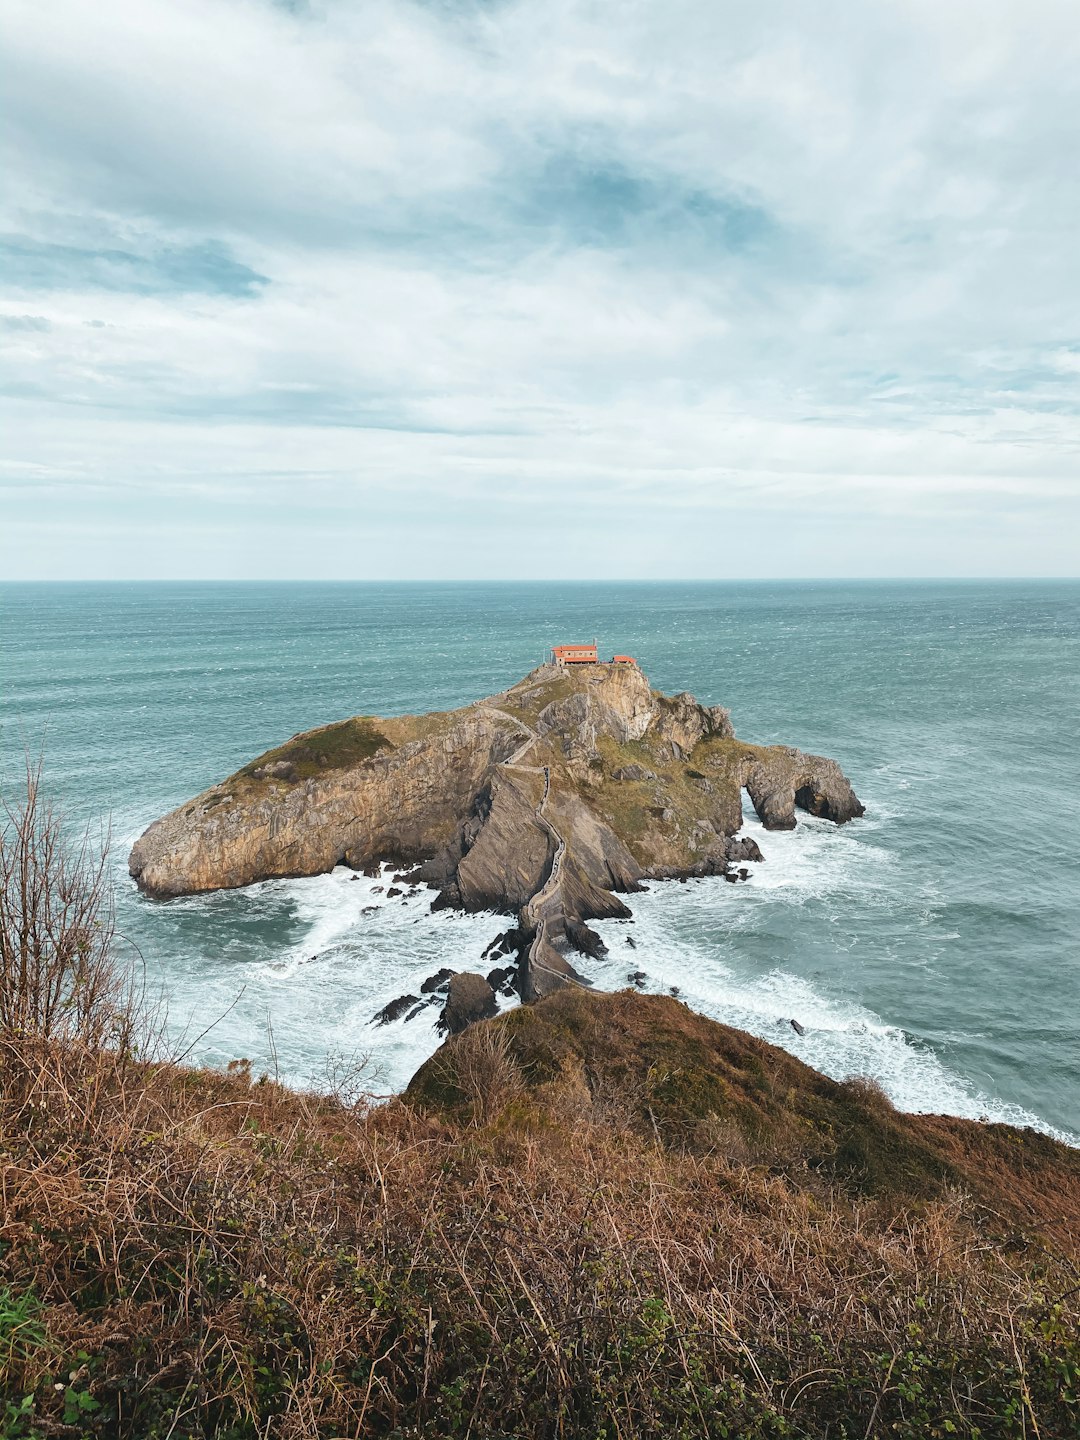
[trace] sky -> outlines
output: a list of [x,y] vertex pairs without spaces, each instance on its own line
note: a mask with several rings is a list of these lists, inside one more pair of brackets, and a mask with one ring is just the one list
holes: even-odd
[[0,575],[12,579],[403,579],[1077,576],[1080,568],[1080,35],[1074,0],[754,0],[292,0],[5,0],[0,27],[3,68]]

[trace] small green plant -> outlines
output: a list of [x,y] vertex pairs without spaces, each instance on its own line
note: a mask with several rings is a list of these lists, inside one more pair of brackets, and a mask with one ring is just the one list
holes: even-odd
[[[42,1306],[31,1292],[17,1293],[7,1286],[0,1289],[0,1390],[8,1397],[27,1385],[26,1372],[35,1368],[35,1361],[43,1360],[48,1349],[47,1336],[40,1317]],[[35,1409],[33,1390],[17,1398],[5,1398],[0,1415],[0,1440],[20,1440],[31,1433],[29,1428]]]
[[34,1410],[34,1397],[31,1393],[23,1395],[19,1401],[9,1400],[5,1402],[3,1410],[0,1414],[0,1440],[21,1440],[30,1434],[27,1428],[33,1416]]
[[74,1385],[69,1385],[64,1393],[63,1423],[68,1426],[77,1426],[100,1408],[99,1404],[88,1391],[75,1389]]
[[40,1318],[42,1306],[31,1292],[19,1294],[4,1286],[0,1291],[0,1385],[9,1385],[15,1378],[16,1372],[21,1371],[38,1355],[43,1354],[47,1346],[46,1334]]

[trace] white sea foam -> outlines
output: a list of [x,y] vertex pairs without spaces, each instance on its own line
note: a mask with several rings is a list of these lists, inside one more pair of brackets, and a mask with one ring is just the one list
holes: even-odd
[[[876,1079],[901,1111],[947,1114],[1031,1126],[1074,1144],[1076,1138],[1052,1127],[1022,1107],[986,1095],[950,1069],[930,1047],[856,1002],[828,994],[828,989],[780,966],[757,968],[745,961],[744,946],[730,942],[763,923],[761,905],[780,903],[787,907],[822,901],[828,923],[830,897],[858,895],[860,903],[871,905],[895,883],[893,855],[872,843],[873,824],[848,831],[812,817],[801,817],[795,831],[766,832],[751,810],[746,811],[743,833],[755,837],[767,859],[749,866],[751,878],[737,887],[713,878],[684,885],[660,884],[633,899],[634,923],[610,922],[596,924],[610,948],[607,959],[594,965],[589,977],[606,989],[625,985],[632,971],[645,971],[644,990],[657,993],[675,991],[692,1009],[771,1041],[837,1081],[857,1076]],[[831,937],[837,950],[856,943],[838,932]],[[793,1018],[806,1030],[801,1036],[790,1023]]]
[[767,832],[744,794],[743,825],[739,835],[753,837],[766,858],[764,862],[749,865],[753,888],[781,891],[791,904],[833,893],[844,894],[856,885],[862,892],[887,884],[894,856],[871,841],[875,830],[890,817],[878,813],[869,822],[861,820],[858,830],[838,827],[829,821],[801,814],[795,830]]
[[[243,891],[191,897],[160,907],[160,927],[177,920],[188,948],[184,964],[167,965],[172,1028],[186,1035],[193,1060],[220,1065],[243,1055],[290,1084],[323,1086],[333,1057],[365,1058],[370,1088],[383,1093],[399,1090],[441,1041],[435,1026],[440,1006],[432,1003],[412,1019],[373,1026],[372,1019],[390,1000],[420,991],[421,983],[440,968],[484,970],[483,950],[508,923],[507,917],[430,911],[430,890],[388,898],[393,871],[369,879],[341,867],[323,876],[262,883]],[[1074,1141],[1022,1108],[987,1096],[951,1070],[932,1048],[850,999],[830,994],[828,985],[752,955],[770,949],[769,914],[815,903],[815,925],[849,914],[853,895],[865,906],[885,901],[896,882],[894,856],[873,842],[874,823],[846,829],[806,816],[792,832],[765,832],[751,810],[743,826],[767,855],[743,885],[714,880],[657,884],[632,899],[634,923],[597,923],[610,951],[606,959],[580,963],[598,988],[621,989],[632,971],[646,971],[645,989],[664,994],[674,988],[692,1009],[776,1043],[831,1077],[872,1076],[902,1110],[987,1118],[1035,1127]],[[857,943],[837,924],[830,941],[839,952]],[[191,951],[193,919],[202,920],[201,954]],[[805,1028],[801,1036],[790,1025],[794,1018]]]
[[[409,993],[421,999],[421,983],[436,971],[486,968],[481,952],[509,922],[503,916],[430,911],[430,890],[388,898],[393,871],[372,879],[340,867],[329,874],[303,879],[263,882],[242,892],[225,892],[171,902],[163,911],[163,920],[178,912],[190,921],[197,913],[220,943],[212,952],[192,956],[183,969],[169,965],[170,1017],[174,1032],[188,1035],[192,1059],[217,1065],[245,1056],[290,1084],[319,1086],[324,1083],[328,1060],[365,1058],[372,1087],[385,1093],[401,1088],[441,1040],[434,1027],[440,1007],[433,1003],[411,1020],[372,1025],[373,1018],[388,1002]],[[257,939],[260,925],[270,930],[265,945]]]
[[[969,1087],[928,1048],[860,1006],[832,1001],[802,978],[777,968],[755,979],[740,978],[707,941],[695,946],[674,942],[665,923],[667,899],[652,905],[649,898],[636,910],[635,951],[625,950],[610,932],[618,926],[600,926],[611,945],[619,969],[636,968],[646,969],[645,990],[666,994],[673,986],[690,1008],[761,1037],[785,1049],[832,1078],[869,1077],[879,1082],[899,1108],[906,1111],[947,1113],[974,1118],[982,1116],[1055,1132],[1023,1108],[994,1100]],[[597,983],[614,986],[627,983],[621,977],[596,974]],[[807,1032],[800,1036],[789,1022],[796,1018]]]

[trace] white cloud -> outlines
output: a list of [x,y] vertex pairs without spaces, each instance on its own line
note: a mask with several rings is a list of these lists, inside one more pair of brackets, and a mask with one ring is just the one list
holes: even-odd
[[[279,573],[368,575],[390,560],[404,573],[557,573],[569,557],[537,543],[508,550],[519,531],[559,542],[558,507],[604,517],[588,556],[595,573],[727,573],[753,559],[707,540],[718,520],[770,531],[759,573],[958,573],[1076,573],[1079,304],[1075,276],[1078,27],[1066,3],[798,5],[570,3],[329,4],[300,13],[252,0],[9,0],[4,19],[9,67],[9,216],[29,278],[0,310],[7,359],[10,573],[64,573],[89,562],[60,527],[58,500],[109,543],[99,553],[122,574],[146,574],[147,555],[173,573]],[[409,543],[417,512],[429,541]],[[466,517],[471,545],[453,548]],[[826,545],[808,515],[831,527]]]

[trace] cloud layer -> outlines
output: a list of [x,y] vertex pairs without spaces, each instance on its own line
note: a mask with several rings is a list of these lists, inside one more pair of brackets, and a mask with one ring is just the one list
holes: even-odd
[[0,329],[5,355],[4,572],[10,576],[514,577],[1080,573],[1080,296],[1077,275],[1080,32],[1069,0],[844,3],[602,0],[341,0],[289,5],[250,0],[8,0],[3,19],[8,78]]

